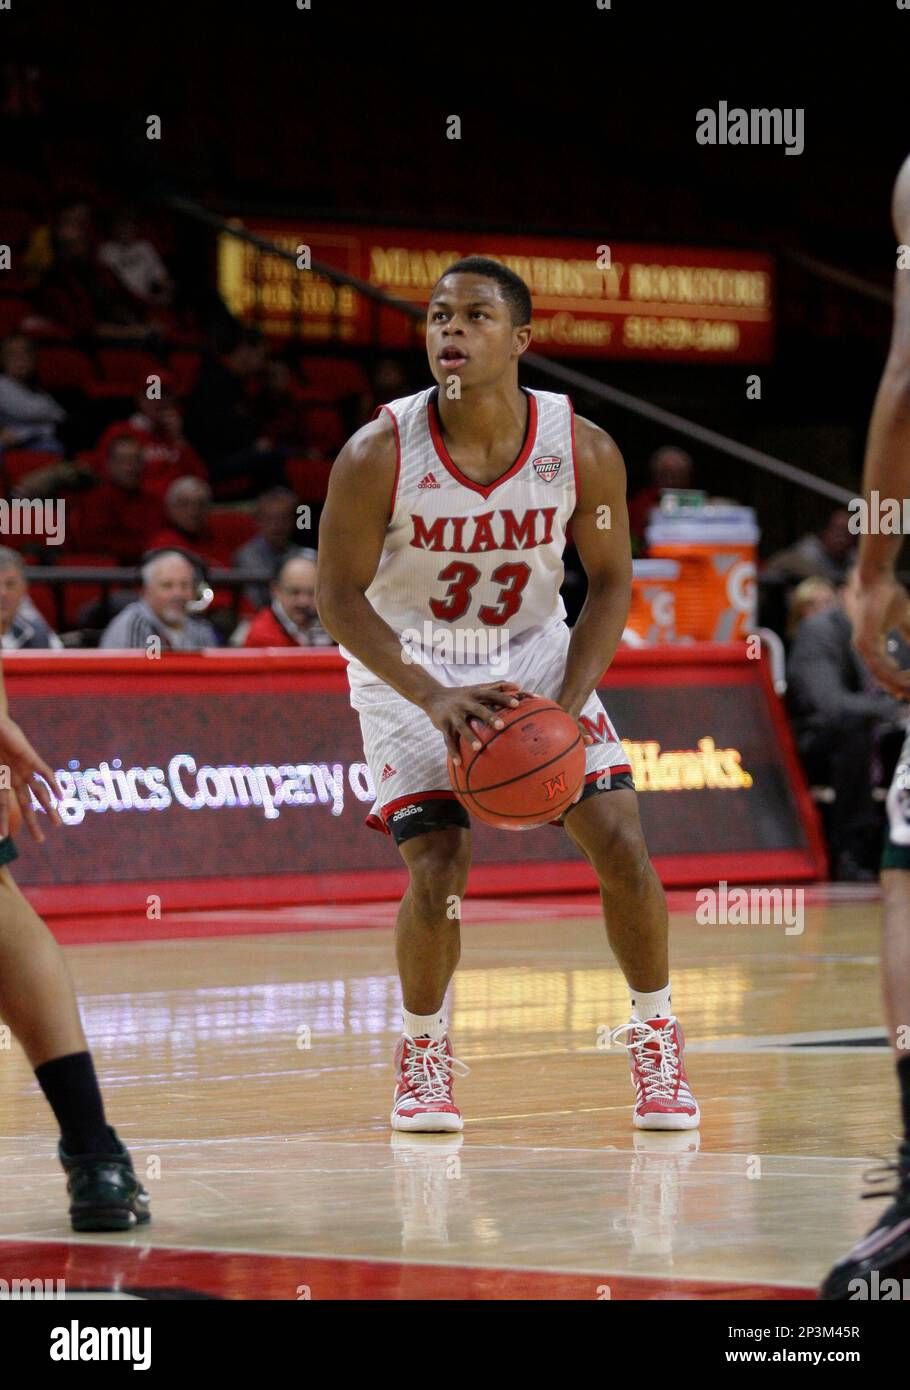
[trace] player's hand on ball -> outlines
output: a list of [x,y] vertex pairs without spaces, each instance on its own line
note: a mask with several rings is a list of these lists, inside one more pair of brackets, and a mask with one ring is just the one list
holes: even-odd
[[6,714],[0,717],[0,765],[5,764],[9,769],[11,787],[7,795],[0,794],[0,838],[10,833],[10,815],[9,796],[14,796],[31,835],[38,843],[43,843],[44,838],[31,797],[31,792],[47,813],[52,824],[60,825],[61,821],[52,796],[62,799],[62,794],[53,771],[34,749],[19,726]]
[[422,705],[431,722],[444,734],[449,755],[457,766],[461,763],[459,739],[463,739],[476,750],[482,746],[472,725],[473,720],[489,723],[493,728],[503,728],[503,723],[496,713],[499,709],[518,706],[520,695],[527,693],[514,683],[502,681],[493,683],[464,687],[441,687]]
[[887,648],[887,634],[896,628],[905,640],[910,641],[910,593],[890,575],[884,575],[869,584],[862,584],[857,574],[852,600],[853,645],[873,676],[885,689],[898,698],[910,701],[910,670],[902,670]]

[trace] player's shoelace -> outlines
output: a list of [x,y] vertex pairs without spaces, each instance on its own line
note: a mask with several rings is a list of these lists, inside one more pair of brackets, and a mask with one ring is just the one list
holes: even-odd
[[863,1173],[864,1180],[872,1190],[862,1192],[861,1198],[876,1200],[888,1197],[896,1199],[910,1194],[910,1155],[900,1157],[895,1161],[884,1161]]
[[[636,1020],[631,1020],[611,1030],[610,1037],[611,1044],[618,1044],[633,1054],[647,1098],[657,1100],[672,1100],[676,1098],[680,1073],[680,1060],[678,1047],[672,1032],[675,1020],[670,1018],[660,1030]],[[631,1034],[631,1041],[622,1041],[622,1034]]]
[[422,1104],[451,1101],[450,1091],[453,1075],[466,1075],[469,1071],[468,1066],[445,1051],[441,1041],[429,1041],[421,1048],[413,1038],[407,1037],[407,1054],[402,1070],[409,1087]]

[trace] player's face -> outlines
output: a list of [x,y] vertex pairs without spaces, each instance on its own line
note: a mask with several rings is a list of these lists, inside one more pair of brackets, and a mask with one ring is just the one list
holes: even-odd
[[530,328],[513,326],[510,310],[497,283],[483,275],[453,274],[443,278],[436,287],[428,308],[427,321],[427,347],[430,369],[436,381],[445,389],[453,376],[457,377],[463,387],[491,384],[503,376],[510,366],[525,349],[530,338]]

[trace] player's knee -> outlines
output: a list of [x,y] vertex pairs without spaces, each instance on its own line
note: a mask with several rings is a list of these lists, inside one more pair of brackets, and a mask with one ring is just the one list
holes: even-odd
[[626,885],[640,881],[646,876],[650,868],[650,862],[640,825],[619,819],[607,825],[601,838],[595,866],[601,882],[607,885],[620,882]]
[[410,849],[407,862],[410,876],[410,893],[415,907],[430,916],[448,916],[452,898],[462,898],[466,887],[471,854],[463,836],[453,837],[442,831],[420,837],[419,845],[415,842]]

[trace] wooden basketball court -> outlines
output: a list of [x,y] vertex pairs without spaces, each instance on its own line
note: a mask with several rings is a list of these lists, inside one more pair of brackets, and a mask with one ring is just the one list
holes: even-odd
[[688,1073],[704,1117],[697,1133],[650,1134],[633,1131],[627,1054],[604,1046],[609,1029],[628,1018],[628,993],[607,949],[596,899],[467,900],[451,1013],[453,1050],[471,1067],[454,1092],[465,1117],[464,1135],[393,1135],[388,1125],[400,1001],[391,940],[394,905],[174,915],[161,926],[193,934],[155,941],[96,940],[128,933],[125,925],[74,923],[60,938],[97,941],[67,948],[110,1114],[152,1196],[153,1224],[133,1234],[72,1237],[50,1115],[18,1045],[0,1053],[0,1277],[65,1278],[68,1291],[164,1289],[241,1298],[811,1298],[821,1277],[881,1209],[857,1199],[865,1169],[893,1152],[898,1132],[897,1090],[883,1026],[879,984],[877,889],[807,889],[803,931],[787,935],[783,926],[697,925],[693,893],[671,895],[674,1006],[687,1034]]

